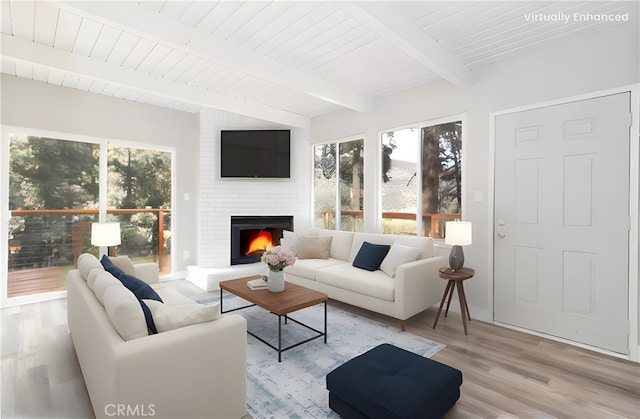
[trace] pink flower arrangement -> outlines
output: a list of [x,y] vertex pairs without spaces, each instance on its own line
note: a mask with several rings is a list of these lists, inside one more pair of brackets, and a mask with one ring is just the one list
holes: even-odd
[[276,246],[269,249],[265,252],[261,258],[263,262],[267,263],[271,271],[282,271],[285,267],[290,266],[294,264],[296,260],[295,256],[293,252],[286,249],[281,246]]

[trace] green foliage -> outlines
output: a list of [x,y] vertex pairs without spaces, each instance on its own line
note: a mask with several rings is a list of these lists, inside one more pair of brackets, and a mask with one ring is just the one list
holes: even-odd
[[86,208],[88,203],[97,202],[98,194],[98,163],[97,146],[93,144],[36,137],[21,138],[12,136],[10,144],[10,209],[37,209]]
[[[100,148],[98,144],[31,136],[14,136],[10,137],[9,198],[9,209],[42,210],[81,209],[97,209],[99,197],[99,166]],[[58,215],[48,214],[34,214],[10,217],[9,241],[15,247],[10,256],[10,268],[16,269],[74,263],[74,255],[92,248],[90,244],[90,221],[97,221],[97,217],[67,213]],[[148,207],[170,209],[171,201],[171,153],[166,152],[109,146],[107,160],[107,207],[139,209]],[[114,221],[120,222],[122,227],[122,244],[119,252],[135,255],[149,255],[158,249],[158,214],[145,212],[110,215]],[[164,217],[165,241],[170,237],[170,211]]]
[[170,153],[158,151],[116,147],[110,147],[108,160],[110,189],[109,194],[109,206],[117,208],[144,208],[148,206],[155,208],[169,208],[171,200],[171,157]]

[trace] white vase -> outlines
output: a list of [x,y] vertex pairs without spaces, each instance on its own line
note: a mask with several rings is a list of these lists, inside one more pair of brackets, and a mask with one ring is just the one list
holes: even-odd
[[281,292],[285,289],[284,278],[284,271],[275,271],[269,270],[268,279],[267,283],[269,291],[274,292]]

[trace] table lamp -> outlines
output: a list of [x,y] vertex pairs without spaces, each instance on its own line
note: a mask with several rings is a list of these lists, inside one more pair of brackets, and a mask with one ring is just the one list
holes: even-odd
[[91,234],[91,243],[93,246],[104,247],[108,247],[108,256],[115,256],[116,254],[115,246],[120,245],[121,243],[120,228],[120,224],[115,222],[110,222],[108,223],[92,223]]
[[471,222],[457,221],[446,222],[445,231],[445,244],[453,245],[449,257],[449,264],[451,269],[455,271],[461,269],[464,265],[464,255],[462,246],[472,244],[472,226]]

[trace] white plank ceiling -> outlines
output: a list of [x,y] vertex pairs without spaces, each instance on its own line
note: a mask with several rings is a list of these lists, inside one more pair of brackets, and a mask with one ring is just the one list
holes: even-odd
[[578,37],[626,22],[549,22],[527,19],[529,13],[551,15],[580,13],[601,14],[629,14],[631,21],[638,19],[638,2],[510,1],[435,2],[431,1],[326,2],[310,1],[65,1],[1,0],[1,71],[6,74],[139,102],[191,112],[206,108],[215,108],[285,125],[307,127],[311,117],[343,107],[361,112],[371,112],[375,98],[441,79],[461,88],[471,86],[473,69],[564,39]]

